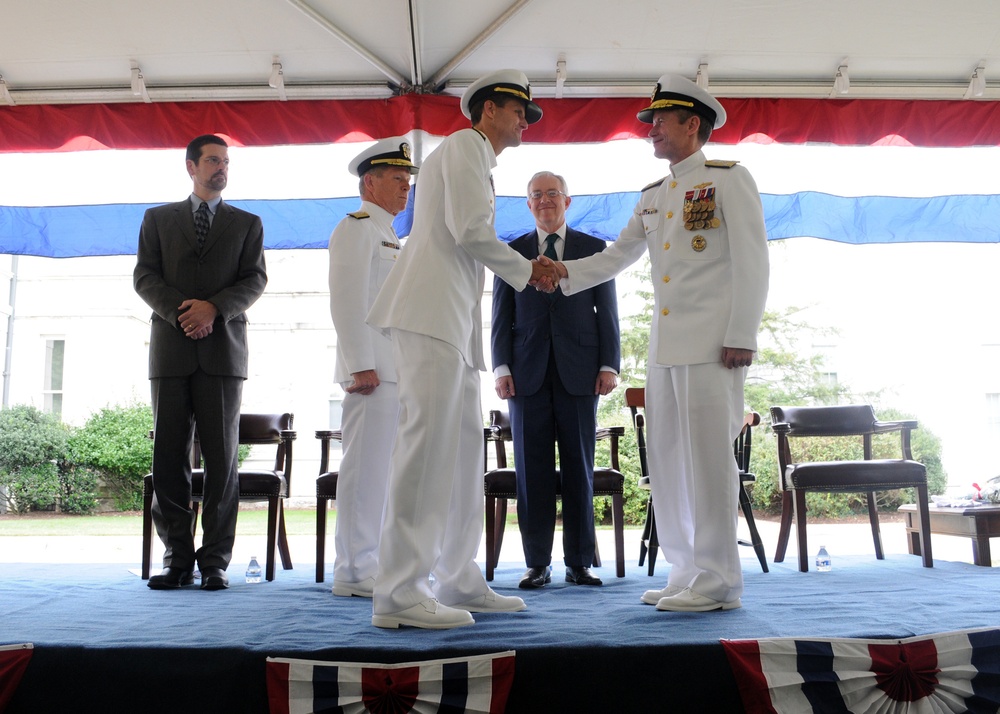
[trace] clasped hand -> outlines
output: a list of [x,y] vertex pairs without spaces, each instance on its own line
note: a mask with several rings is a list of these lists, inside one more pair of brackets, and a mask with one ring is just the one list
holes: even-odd
[[206,337],[212,333],[214,320],[218,314],[218,310],[215,305],[208,301],[193,299],[187,299],[182,302],[178,308],[179,312],[178,321],[186,337],[196,340]]
[[532,261],[532,276],[527,285],[534,286],[537,290],[548,293],[554,292],[558,285],[561,278],[567,277],[567,272],[565,267],[561,262],[552,260],[544,256],[540,256]]

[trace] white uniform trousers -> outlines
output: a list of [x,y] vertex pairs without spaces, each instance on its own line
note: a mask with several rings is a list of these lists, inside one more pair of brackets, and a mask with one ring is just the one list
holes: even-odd
[[646,404],[650,481],[659,545],[671,567],[667,585],[691,588],[696,593],[723,602],[739,599],[744,588],[737,539],[738,473],[733,453],[733,441],[738,434],[743,418],[745,368],[728,369],[719,363],[666,367],[650,366],[647,373]]
[[347,394],[343,402],[342,428],[343,436],[343,457],[340,464],[337,487],[334,580],[338,582],[359,582],[375,576],[377,572],[379,539],[382,527],[392,444],[394,439],[399,408],[397,385],[393,382],[383,382],[369,395]]
[[480,399],[481,381],[479,371],[467,364],[458,350],[444,341],[404,330],[392,329],[393,348],[397,367],[400,409],[397,431],[392,453],[385,519],[380,542],[379,569],[374,588],[373,613],[388,614],[402,611],[432,596],[445,605],[461,604],[484,594],[490,589],[475,559],[483,532],[484,495],[483,486],[483,425]]

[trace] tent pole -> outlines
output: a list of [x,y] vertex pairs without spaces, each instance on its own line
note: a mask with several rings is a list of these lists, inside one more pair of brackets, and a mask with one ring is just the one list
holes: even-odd
[[9,406],[9,398],[13,341],[18,265],[19,255],[12,255],[11,262],[9,296],[9,310],[7,324],[5,356],[3,374],[2,408]]

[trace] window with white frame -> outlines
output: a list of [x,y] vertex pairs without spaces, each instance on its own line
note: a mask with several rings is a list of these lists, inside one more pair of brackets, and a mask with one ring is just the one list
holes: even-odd
[[61,417],[63,401],[63,383],[65,348],[65,339],[50,339],[46,340],[44,381],[43,390],[43,410],[56,416]]
[[986,393],[986,419],[987,443],[994,444],[1000,441],[1000,393]]
[[833,344],[814,344],[813,348],[815,353],[821,358],[819,378],[820,384],[830,390],[832,394],[836,394],[839,381],[836,365],[837,346]]

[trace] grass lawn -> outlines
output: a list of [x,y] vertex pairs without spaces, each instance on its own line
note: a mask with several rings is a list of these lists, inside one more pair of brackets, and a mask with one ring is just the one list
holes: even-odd
[[[21,516],[9,514],[0,515],[0,536],[124,536],[141,534],[141,513],[131,512],[88,516],[78,516],[47,513],[38,513]],[[315,535],[315,511],[310,509],[292,510],[285,509],[286,530],[289,535]],[[237,526],[237,535],[266,535],[267,510],[240,510]],[[328,519],[328,532],[332,533],[335,520],[335,512],[331,509]]]
[[[85,516],[67,515],[44,512],[24,515],[0,514],[0,536],[125,536],[141,534],[141,512],[116,513]],[[286,530],[289,535],[315,535],[315,511],[311,509],[285,509]],[[267,509],[240,509],[237,525],[237,535],[266,535]],[[328,533],[333,535],[336,519],[335,507],[328,510]],[[516,530],[518,526],[516,516],[512,512],[508,515],[507,528]],[[599,525],[597,530],[611,530],[611,525]],[[642,527],[626,525],[626,529]]]

